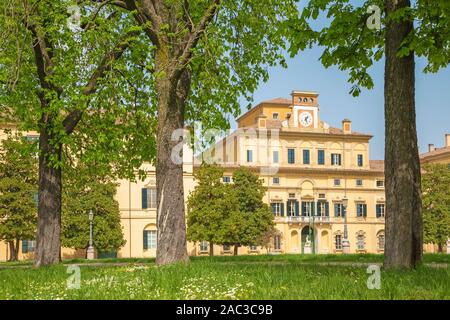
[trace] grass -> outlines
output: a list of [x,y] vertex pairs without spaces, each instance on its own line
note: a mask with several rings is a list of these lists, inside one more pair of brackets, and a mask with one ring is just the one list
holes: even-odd
[[[25,268],[0,268],[0,299],[188,299],[356,299],[450,299],[450,266],[445,267],[449,262],[447,255],[426,255],[425,262],[445,264],[443,268],[434,268],[425,265],[415,270],[381,271],[381,290],[370,290],[366,287],[369,275],[365,265],[350,266],[349,263],[382,263],[382,256],[364,255],[335,256],[331,255],[318,256],[286,255],[268,256],[215,257],[192,258],[191,263],[160,267],[156,267],[152,259],[117,259],[97,260],[106,263],[102,267],[91,265],[84,260],[64,261],[71,263],[79,263],[81,280],[79,289],[69,289],[67,283],[73,279],[66,266],[60,265],[41,269]],[[126,264],[118,266],[113,264],[118,262]],[[337,263],[331,266],[323,263]]]

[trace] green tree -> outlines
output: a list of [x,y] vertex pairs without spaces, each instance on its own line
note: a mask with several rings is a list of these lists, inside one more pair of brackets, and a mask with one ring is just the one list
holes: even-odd
[[138,0],[106,1],[101,2],[129,12],[148,39],[148,45],[140,48],[153,58],[151,87],[156,97],[157,112],[158,116],[156,165],[158,208],[158,247],[156,260],[158,264],[165,264],[188,260],[186,244],[186,228],[183,195],[183,167],[181,161],[173,161],[173,151],[181,139],[173,136],[174,131],[180,129],[195,121],[201,122],[204,129],[213,128],[227,128],[230,114],[237,116],[240,112],[239,99],[242,97],[251,99],[251,94],[262,80],[267,80],[268,76],[267,67],[279,64],[285,65],[284,53],[292,36],[308,35],[309,30],[305,22],[298,17],[297,0],[273,0],[269,1],[253,0],[188,0],[178,1],[156,0]]
[[209,241],[210,255],[214,256],[214,244],[221,243],[219,235],[223,220],[228,214],[231,203],[230,194],[228,186],[222,183],[222,179],[224,170],[218,166],[214,165],[203,164],[194,174],[196,185],[195,189],[191,192],[188,198],[187,208],[188,212],[187,219],[187,239],[194,242],[203,241]]
[[422,198],[423,208],[424,232],[424,239],[425,243],[430,243],[438,245],[438,251],[443,252],[446,243],[450,237],[450,170],[448,166],[443,164],[429,164],[424,166],[425,171],[422,177],[423,200]]
[[62,217],[62,246],[78,249],[84,249],[88,247],[89,241],[89,219],[88,214],[91,209],[94,215],[93,222],[94,230],[93,237],[94,247],[101,252],[107,252],[116,251],[125,244],[120,218],[119,204],[114,198],[117,188],[117,184],[109,181],[101,181],[95,176],[85,180],[87,184],[83,183],[83,186],[76,182],[72,184],[70,180],[64,182],[63,204]]
[[[429,60],[424,72],[434,72],[450,63],[450,32],[448,28],[450,21],[450,3],[446,0],[416,0],[412,5],[410,0],[366,0],[355,5],[355,1],[345,0],[310,0],[302,14],[305,19],[317,19],[322,12],[326,14],[329,24],[318,31],[315,37],[317,43],[325,48],[321,60],[326,68],[337,64],[341,70],[348,70],[350,75],[349,82],[354,83],[351,93],[356,96],[360,93],[362,87],[372,89],[373,81],[368,71],[371,66],[385,56],[385,153],[386,207],[386,245],[384,267],[389,268],[404,267],[411,268],[421,263],[423,243],[421,204],[421,177],[417,141],[415,107],[415,55],[422,56]],[[293,45],[292,55],[296,53],[296,49]],[[299,44],[304,40],[299,37]],[[377,15],[384,12],[384,16]]]
[[229,201],[232,205],[219,230],[219,237],[221,240],[221,244],[234,245],[234,254],[237,255],[239,246],[243,246],[257,245],[264,234],[273,229],[274,225],[274,217],[268,205],[262,201],[266,190],[261,179],[247,168],[241,167],[233,172],[233,185],[230,184],[232,201]]
[[[98,162],[123,161],[129,163],[128,170],[132,171],[141,164],[140,147],[152,141],[150,126],[145,119],[151,115],[148,105],[150,95],[141,81],[145,76],[146,57],[137,52],[127,51],[131,41],[137,41],[138,32],[126,17],[96,1],[60,0],[12,0],[0,2],[0,28],[2,35],[0,39],[0,105],[5,111],[12,110],[14,118],[20,121],[22,128],[37,130],[39,134],[39,192],[37,242],[35,257],[35,266],[54,264],[60,262],[60,242],[62,194],[62,155],[66,147],[76,152],[87,152],[85,159]],[[133,132],[147,131],[147,139],[134,139]],[[94,142],[95,148],[83,145],[87,142]],[[155,148],[146,148],[147,155]],[[82,18],[77,25],[78,14]],[[83,132],[78,132],[82,123]],[[139,65],[133,64],[136,60]]]
[[14,136],[9,133],[7,139],[2,141],[0,156],[0,239],[5,241],[9,244],[10,250],[10,260],[14,261],[18,260],[19,245],[21,240],[30,239],[34,239],[35,235],[37,219],[37,210],[35,196],[37,193],[37,161],[35,157],[37,149],[36,143],[25,140],[25,138],[19,135]]

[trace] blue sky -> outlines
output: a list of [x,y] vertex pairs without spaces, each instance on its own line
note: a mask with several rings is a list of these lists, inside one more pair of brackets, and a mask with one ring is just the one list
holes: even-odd
[[[322,120],[335,127],[340,127],[342,119],[347,118],[351,119],[354,131],[372,134],[375,137],[371,140],[370,153],[371,159],[384,159],[384,96],[383,87],[384,63],[380,62],[373,66],[370,74],[374,77],[375,86],[373,90],[363,90],[360,96],[356,98],[352,97],[349,93],[351,86],[347,81],[347,73],[336,68],[325,69],[320,62],[319,58],[322,52],[320,48],[313,48],[288,61],[288,69],[279,67],[271,68],[269,81],[260,85],[254,96],[255,104],[262,101],[278,97],[290,98],[291,90],[309,90],[319,92],[320,116]],[[436,74],[424,74],[422,70],[426,64],[424,60],[416,59],[416,96],[417,128],[420,152],[426,152],[429,143],[433,143],[438,147],[443,147],[445,134],[450,132],[450,68],[445,69]]]
[[[349,94],[351,84],[347,82],[348,76],[347,71],[341,71],[336,67],[325,69],[319,60],[323,50],[318,47],[314,48],[300,53],[297,57],[288,60],[288,69],[279,67],[271,68],[269,81],[260,85],[254,96],[255,104],[265,100],[281,97],[290,98],[291,90],[306,90],[319,92],[320,118],[332,126],[341,127],[342,119],[349,118],[352,122],[353,130],[373,135],[370,146],[370,159],[384,159],[384,58],[370,69],[375,85],[372,90],[363,90],[359,97],[355,98]],[[433,143],[437,147],[443,147],[445,134],[450,132],[450,67],[442,70],[435,74],[424,74],[423,70],[427,62],[423,59],[416,58],[416,98],[417,130],[420,153],[427,152],[428,144]],[[328,24],[328,20],[322,12],[317,21],[311,21],[312,27],[316,30]],[[351,3],[357,7],[364,3],[360,0],[352,0]]]

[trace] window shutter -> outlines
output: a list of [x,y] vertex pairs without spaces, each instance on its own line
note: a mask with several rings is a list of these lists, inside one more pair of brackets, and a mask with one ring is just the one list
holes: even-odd
[[376,207],[376,216],[377,218],[381,217],[381,209],[380,205],[377,204]]
[[148,193],[146,188],[142,188],[142,209],[147,209],[148,207],[148,203],[147,199]]
[[363,216],[366,217],[367,217],[367,204],[363,204]]
[[284,216],[284,203],[280,203],[281,216]]
[[325,202],[325,216],[329,217],[329,203],[327,202]]
[[22,240],[22,253],[28,253],[28,240]]
[[310,211],[311,216],[315,216],[315,210],[316,202],[312,202],[310,203],[311,207],[311,213]]
[[299,201],[296,200],[295,203],[295,216],[297,216],[298,218],[299,214]]
[[334,204],[334,211],[335,217],[338,217],[338,204]]
[[275,214],[275,203],[271,203],[271,209],[273,214]]
[[144,230],[143,233],[143,246],[144,250],[147,250],[148,248],[148,232]]
[[290,210],[290,202],[289,199],[286,203],[287,216],[289,217],[292,214]]
[[306,216],[306,202],[302,201],[302,214],[301,212],[302,216]]
[[325,159],[324,150],[318,150],[318,164],[320,165],[324,165]]
[[303,150],[303,163],[306,164],[310,164],[310,151],[308,150]]
[[347,212],[347,208],[343,206],[342,207],[342,217],[346,217]]

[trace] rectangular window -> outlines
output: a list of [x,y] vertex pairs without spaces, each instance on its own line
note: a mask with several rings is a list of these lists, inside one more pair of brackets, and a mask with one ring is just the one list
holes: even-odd
[[200,252],[207,252],[209,247],[209,243],[206,241],[201,241],[200,244]]
[[279,118],[279,114],[277,113],[273,113],[272,116],[273,121],[274,120],[278,120]]
[[156,249],[157,247],[157,231],[155,230],[144,230],[144,249]]
[[384,186],[384,180],[377,180],[376,182],[376,186],[379,188],[383,188]]
[[318,150],[318,165],[325,165],[325,151],[323,150]]
[[142,191],[142,209],[156,209],[157,205],[157,192],[156,188],[143,188]]
[[324,216],[328,217],[329,215],[329,207],[328,202],[324,201],[318,201],[317,204],[317,216]]
[[290,216],[295,216],[295,201],[288,201],[287,204],[287,215]]
[[356,182],[356,186],[361,187],[363,186],[363,180],[361,179],[357,179]]
[[358,165],[359,167],[363,167],[363,156],[362,154],[358,154]]
[[22,240],[22,253],[27,253],[34,252],[35,250],[36,245],[36,241],[34,240]]
[[273,184],[275,185],[279,185],[280,183],[280,178],[278,177],[274,177],[273,180]]
[[357,203],[356,205],[357,213],[357,217],[366,217],[367,215],[367,205],[364,203]]
[[342,155],[340,154],[335,153],[331,154],[331,164],[337,166],[341,166],[342,162]]
[[314,202],[312,201],[303,201],[302,204],[302,216],[313,216],[314,214]]
[[341,203],[335,203],[334,207],[335,217],[345,217],[345,213],[343,204]]
[[273,151],[273,163],[278,164],[279,162],[279,152],[277,151]]
[[334,186],[340,186],[341,184],[341,180],[339,179],[334,179]]
[[275,202],[271,203],[271,205],[272,213],[276,216],[281,216],[282,212],[282,203],[278,202]]
[[342,250],[342,236],[340,235],[336,235],[335,238],[335,246],[336,250]]
[[377,204],[376,207],[376,214],[377,218],[380,218],[385,217],[385,204]]
[[231,181],[231,177],[229,176],[224,176],[223,179],[223,183],[230,183]]
[[290,164],[294,164],[295,162],[295,149],[288,149],[288,163]]
[[310,150],[303,150],[303,164],[309,165],[310,163]]
[[223,245],[223,251],[226,252],[230,252],[231,251],[230,246],[231,245]]
[[256,245],[252,245],[249,247],[250,251],[257,251],[257,246]]
[[252,150],[247,150],[247,162],[249,163],[253,162],[253,155]]

